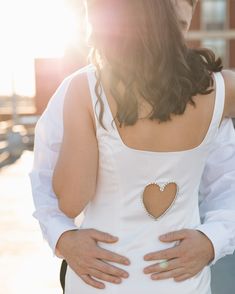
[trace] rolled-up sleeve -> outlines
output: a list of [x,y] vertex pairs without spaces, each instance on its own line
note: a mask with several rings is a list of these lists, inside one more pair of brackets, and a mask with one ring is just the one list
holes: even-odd
[[50,100],[46,109],[41,116],[38,121],[35,128],[34,153],[34,157],[33,166],[29,174],[30,179],[35,210],[33,215],[39,222],[44,239],[48,242],[55,256],[56,252],[56,245],[59,238],[65,231],[78,229],[74,222],[74,219],[71,219],[61,212],[58,206],[57,198],[53,191],[52,184],[52,180],[53,170],[58,156],[63,134],[63,101],[72,76],[71,76],[64,80]]
[[226,118],[222,123],[215,143],[212,148],[210,155],[207,160],[204,172],[203,173],[200,188],[199,204],[201,220],[202,224],[195,228],[205,234],[211,241],[213,245],[215,255],[213,260],[208,265],[213,265],[221,258],[229,254],[233,254],[235,247],[235,132],[233,126],[232,120]]

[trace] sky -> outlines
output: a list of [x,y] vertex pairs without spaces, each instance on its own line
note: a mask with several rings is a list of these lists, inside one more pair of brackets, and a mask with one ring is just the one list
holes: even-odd
[[[66,48],[72,44],[77,44],[81,41],[78,27],[81,26],[81,20],[77,13],[76,9],[80,0],[0,0],[0,96],[11,96],[13,92],[19,95],[33,97],[35,96],[34,63],[34,58],[58,57],[62,57]],[[226,15],[226,9],[225,1],[221,0],[216,1],[203,1],[205,13],[202,14],[202,23],[209,23],[215,19],[218,22],[223,22]],[[211,41],[207,40],[204,45],[211,47],[221,55],[226,51],[226,44],[224,40]]]
[[59,57],[63,56],[64,51],[67,45],[72,42],[75,35],[75,32],[78,22],[70,6],[66,4],[66,0],[0,0],[0,91],[0,95],[11,95],[12,91],[20,95],[33,96],[35,92],[33,59],[39,57]]

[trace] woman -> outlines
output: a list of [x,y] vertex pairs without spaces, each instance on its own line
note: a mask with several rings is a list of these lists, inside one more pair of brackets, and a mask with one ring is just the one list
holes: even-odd
[[[152,263],[145,255],[149,252],[167,248],[168,244],[159,242],[158,237],[166,232],[188,227],[195,228],[200,224],[198,205],[198,189],[205,162],[218,130],[220,123],[225,116],[235,115],[235,75],[227,71],[221,73],[222,67],[220,59],[216,60],[212,52],[208,50],[192,50],[187,48],[180,30],[171,0],[104,0],[100,1],[87,1],[88,14],[92,29],[91,41],[93,46],[92,63],[83,74],[75,74],[67,93],[64,106],[64,134],[63,141],[53,177],[53,187],[59,201],[60,208],[64,213],[73,218],[85,210],[85,217],[80,228],[93,228],[108,232],[118,237],[118,243],[99,245],[129,257],[130,261],[128,268],[129,276],[124,280],[117,279],[117,285],[107,284],[105,293],[141,294],[145,291],[149,294],[191,293],[210,294],[210,270],[209,265],[195,276],[181,282],[171,279],[157,281],[156,275],[148,276],[145,268]],[[99,290],[88,285],[68,267],[65,294],[81,293],[86,294],[99,294]],[[175,260],[159,263],[170,268]],[[180,278],[182,273],[179,267],[177,274]]]

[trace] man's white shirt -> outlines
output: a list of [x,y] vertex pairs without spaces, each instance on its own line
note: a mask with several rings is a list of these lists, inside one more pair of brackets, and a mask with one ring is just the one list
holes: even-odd
[[[205,234],[211,241],[214,248],[215,256],[209,265],[213,265],[214,263],[225,255],[232,254],[235,249],[235,133],[231,119],[226,119],[221,124],[216,141],[207,160],[205,168],[202,176],[199,194],[199,205],[201,220],[202,224],[195,228]],[[74,230],[78,228],[73,219],[68,217],[59,210],[57,198],[53,191],[52,184],[52,178],[53,172],[58,156],[63,137],[63,106],[65,95],[71,80],[79,72],[75,72],[64,80],[50,100],[45,110],[38,121],[35,130],[34,153],[34,160],[32,169],[29,174],[35,208],[33,215],[39,222],[44,239],[46,239],[55,255],[56,253],[56,245],[58,240],[63,233],[69,230]],[[86,71],[86,66],[78,71],[81,72]]]

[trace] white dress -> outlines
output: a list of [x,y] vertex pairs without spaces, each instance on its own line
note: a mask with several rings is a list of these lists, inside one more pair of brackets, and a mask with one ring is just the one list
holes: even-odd
[[[205,266],[203,270],[193,277],[182,282],[175,282],[173,278],[161,280],[151,280],[150,276],[143,273],[145,267],[156,262],[142,260],[145,254],[175,246],[177,242],[167,243],[162,242],[157,238],[165,233],[186,228],[192,229],[201,224],[199,212],[198,199],[199,184],[208,154],[218,131],[219,124],[223,114],[225,90],[223,77],[220,73],[214,74],[216,82],[216,96],[213,116],[208,131],[201,144],[195,148],[184,151],[168,152],[159,152],[138,150],[128,147],[124,144],[114,123],[112,128],[111,122],[114,120],[103,90],[102,97],[105,105],[104,116],[104,123],[107,130],[103,129],[96,119],[97,138],[99,149],[99,165],[97,187],[95,198],[87,205],[81,228],[92,228],[107,232],[119,237],[119,241],[113,244],[99,243],[100,247],[122,254],[130,259],[131,265],[127,266],[116,264],[115,265],[129,272],[129,278],[123,280],[121,284],[106,283],[105,289],[97,289],[87,284],[69,267],[66,274],[65,289],[65,294],[96,294],[100,293],[115,294],[211,294],[210,284],[211,274],[209,266]],[[171,207],[159,218],[155,219],[148,213],[143,204],[142,198],[144,189],[149,183],[155,183],[162,187],[170,182],[175,182],[179,188]],[[97,98],[94,89],[96,81],[94,67],[89,65],[87,73],[94,110]],[[99,104],[97,104],[97,113],[99,113]]]

